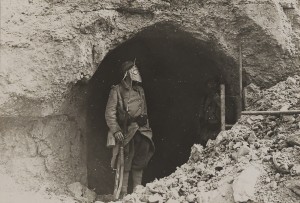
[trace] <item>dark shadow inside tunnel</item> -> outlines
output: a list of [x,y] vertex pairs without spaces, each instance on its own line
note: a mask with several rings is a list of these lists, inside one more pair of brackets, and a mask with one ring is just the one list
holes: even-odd
[[[216,49],[214,44],[197,40],[185,32],[181,31],[170,25],[158,25],[146,29],[110,52],[105,58],[89,83],[89,93],[87,115],[87,142],[88,180],[90,188],[95,188],[98,194],[108,194],[113,192],[114,174],[110,167],[111,150],[106,148],[107,127],[104,116],[108,96],[111,86],[120,82],[122,78],[120,67],[125,60],[131,60],[135,59],[142,76],[147,102],[150,125],[153,131],[156,148],[155,154],[144,173],[143,183],[168,175],[188,160],[191,146],[195,143],[205,144],[199,126],[198,112],[201,107],[200,103],[212,90],[208,90],[208,83],[215,80],[218,84],[225,83],[227,92],[226,101],[227,123],[235,123],[235,104],[234,95],[238,92],[233,88],[238,87],[235,72],[237,67],[234,61]],[[220,91],[215,88],[215,92]]]

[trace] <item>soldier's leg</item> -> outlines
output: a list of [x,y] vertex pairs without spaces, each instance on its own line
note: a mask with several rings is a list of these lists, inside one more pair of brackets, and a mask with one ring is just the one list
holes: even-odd
[[121,189],[121,196],[123,196],[127,194],[128,190],[128,184],[130,171],[131,169],[132,161],[134,153],[133,149],[134,145],[133,141],[130,141],[124,148],[124,168],[123,177],[123,181]]
[[149,156],[151,144],[149,140],[143,135],[138,131],[137,132],[134,138],[134,156],[132,162],[132,169],[142,169],[146,167],[151,157]]
[[133,185],[133,191],[135,191],[136,187],[137,186],[142,184],[142,180],[143,170],[141,169],[132,169],[132,173]]
[[143,170],[147,165],[149,160],[147,159],[150,148],[150,141],[149,143],[148,138],[145,137],[138,131],[135,136],[134,141],[134,155],[132,163],[132,174],[133,186],[133,190],[135,190],[136,186],[141,185],[142,183]]

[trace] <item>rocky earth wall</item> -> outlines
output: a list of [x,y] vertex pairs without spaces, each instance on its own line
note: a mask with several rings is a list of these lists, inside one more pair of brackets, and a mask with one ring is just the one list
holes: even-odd
[[[212,41],[220,51],[224,52],[229,56],[237,59],[239,42],[243,45],[244,68],[249,81],[262,85],[269,86],[290,73],[299,72],[299,6],[297,1],[291,1],[290,8],[275,0],[247,1],[188,1],[136,1],[71,1],[63,0],[59,1],[49,0],[30,1],[13,0],[1,2],[1,103],[1,115],[36,115],[38,111],[41,116],[54,114],[61,111],[60,107],[70,89],[80,80],[89,80],[107,52],[146,27],[153,25],[158,22],[169,22],[190,33],[197,39],[205,41]],[[17,108],[25,102],[22,98],[31,101],[22,112]]]
[[68,116],[63,115],[59,116],[51,116],[43,118],[0,118],[0,138],[1,142],[0,149],[0,174],[8,174],[14,177],[18,183],[25,185],[29,190],[45,190],[54,188],[58,189],[62,186],[75,180],[86,183],[86,167],[82,164],[82,160],[85,160],[84,155],[84,149],[82,144],[85,143],[83,135],[76,122]]
[[212,42],[216,49],[237,61],[238,57],[238,48],[240,41],[243,47],[244,67],[247,80],[261,86],[269,86],[289,75],[299,72],[300,59],[299,54],[300,24],[299,5],[297,1],[255,0],[202,1],[152,0],[147,1],[139,0],[135,1],[107,0],[103,1],[89,0],[27,0],[6,0],[1,2],[1,55],[0,84],[1,148],[1,169],[14,176],[29,177],[32,185],[37,181],[46,179],[61,182],[84,181],[85,174],[85,103],[86,93],[84,83],[91,78],[105,54],[143,29],[156,23],[165,22],[176,25],[178,28],[186,31],[199,40]]

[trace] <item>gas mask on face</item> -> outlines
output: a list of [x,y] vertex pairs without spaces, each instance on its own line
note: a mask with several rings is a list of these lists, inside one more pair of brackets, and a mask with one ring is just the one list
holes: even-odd
[[129,75],[132,81],[141,82],[142,82],[142,78],[141,77],[138,69],[136,65],[135,65],[130,69],[128,71]]

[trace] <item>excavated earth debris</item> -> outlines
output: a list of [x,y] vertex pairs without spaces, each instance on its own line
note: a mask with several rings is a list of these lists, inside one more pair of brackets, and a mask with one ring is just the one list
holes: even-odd
[[[276,116],[254,115],[242,116],[240,120],[229,130],[221,132],[215,140],[209,140],[205,148],[197,143],[192,148],[190,157],[187,163],[178,168],[174,173],[169,176],[140,187],[132,194],[126,196],[121,202],[187,202],[210,203],[251,202],[263,203],[283,202],[287,203],[300,202],[300,115],[280,115]],[[248,106],[247,110],[279,110],[300,109],[300,76],[294,76],[268,89],[261,91],[253,85],[248,86]]]

